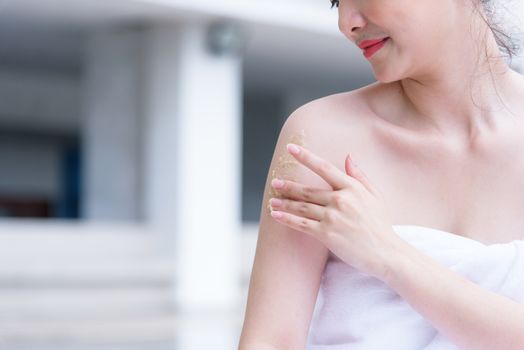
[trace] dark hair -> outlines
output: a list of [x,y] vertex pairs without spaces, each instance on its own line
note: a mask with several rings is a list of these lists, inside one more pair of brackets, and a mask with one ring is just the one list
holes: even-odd
[[[472,0],[477,6],[481,4],[487,17],[487,18],[480,12],[481,16],[494,35],[497,44],[500,50],[505,54],[511,59],[518,54],[519,46],[514,37],[512,37],[510,33],[505,30],[503,26],[496,18],[497,12],[495,9],[494,0]],[[479,7],[475,7],[477,11],[480,11]]]
[[[499,49],[511,59],[517,54],[519,50],[519,46],[513,37],[507,32],[503,29],[502,25],[495,20],[496,14],[493,3],[493,0],[471,0],[475,3],[483,6],[485,12],[488,18],[486,18],[480,13],[482,18],[493,33]],[[331,4],[331,8],[339,6],[339,0],[330,0]],[[478,10],[479,11],[478,7],[474,7]]]

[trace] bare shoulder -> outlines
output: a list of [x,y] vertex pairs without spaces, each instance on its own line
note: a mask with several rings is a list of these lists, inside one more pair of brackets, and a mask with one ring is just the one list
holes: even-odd
[[281,137],[295,143],[297,137],[293,135],[300,135],[301,144],[320,156],[343,168],[343,161],[348,152],[355,154],[363,154],[367,149],[372,136],[371,129],[376,118],[372,103],[375,93],[376,83],[362,88],[346,92],[338,93],[312,100],[296,109],[287,119],[281,131]]
[[[356,144],[357,127],[351,120],[361,108],[357,99],[352,92],[332,95],[311,101],[296,109],[286,120],[280,132],[268,171],[263,198],[256,252],[251,277],[245,318],[239,349],[247,349],[250,343],[258,341],[274,344],[276,348],[304,349],[324,269],[330,252],[319,240],[275,221],[270,215],[269,199],[281,195],[270,186],[272,179],[277,178],[295,181],[308,186],[330,189],[329,185],[319,176],[300,164],[287,152],[286,143],[299,143],[343,169],[344,161],[343,152],[348,149],[348,144]],[[351,135],[346,131],[352,128]]]
[[240,342],[240,349],[248,348],[249,344],[258,341],[274,344],[279,348],[304,349],[309,327],[316,302],[322,276],[330,251],[318,240],[277,222],[270,215],[269,198],[280,196],[271,186],[271,179],[276,178],[295,180],[308,186],[330,189],[329,185],[319,176],[297,162],[286,150],[286,144],[292,142],[301,144],[335,165],[344,171],[344,161],[348,151],[358,153],[366,148],[363,142],[359,142],[359,138],[365,138],[366,120],[368,113],[365,100],[358,90],[331,95],[314,100],[299,107],[287,118],[280,132],[269,168],[265,186],[256,252],[251,277],[245,319]]
[[[365,114],[369,107],[368,97],[370,85],[362,88],[345,92],[338,93],[318,98],[307,103],[296,109],[288,118],[293,122],[306,124],[314,123],[315,125],[319,122],[324,122],[335,121],[341,114],[353,119],[357,119]],[[351,111],[354,113],[347,113]]]
[[376,120],[378,115],[382,114],[381,106],[390,106],[395,103],[394,100],[398,91],[396,84],[387,84],[376,82],[366,86],[350,91],[338,93],[315,99],[299,107],[290,115],[286,121],[286,127],[293,128],[309,128],[313,130],[318,130],[318,128],[331,127],[343,128],[350,125],[355,132],[361,132],[363,127],[370,127]]

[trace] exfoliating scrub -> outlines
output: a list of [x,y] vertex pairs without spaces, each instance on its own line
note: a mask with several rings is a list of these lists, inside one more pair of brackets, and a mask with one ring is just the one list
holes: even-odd
[[[286,149],[286,144],[279,157],[276,165],[272,172],[271,177],[270,184],[273,179],[277,178],[286,180],[297,181],[290,173],[299,163]],[[302,131],[291,136],[288,143],[293,143],[305,147],[305,130],[300,130]],[[271,186],[269,186],[269,198],[282,198],[278,192]],[[268,200],[267,208],[270,214],[272,209]]]

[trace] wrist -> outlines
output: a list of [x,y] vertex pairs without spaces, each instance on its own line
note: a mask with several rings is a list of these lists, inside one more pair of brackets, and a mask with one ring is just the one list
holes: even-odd
[[383,267],[381,276],[381,280],[392,288],[394,288],[399,277],[403,272],[405,268],[413,264],[418,252],[413,246],[399,238],[398,238],[388,251],[383,260]]
[[431,278],[439,272],[434,269],[435,266],[430,258],[410,244],[403,240],[392,253],[386,265],[383,282],[402,296],[406,292],[406,288],[411,288],[414,284],[418,284],[424,279]]

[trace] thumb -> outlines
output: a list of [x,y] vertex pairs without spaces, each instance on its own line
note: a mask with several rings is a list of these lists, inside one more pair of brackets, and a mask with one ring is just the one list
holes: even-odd
[[356,163],[353,159],[350,152],[345,161],[345,168],[347,175],[348,175],[356,179],[363,184],[366,189],[373,194],[377,194],[374,187],[368,179],[364,172],[358,167]]

